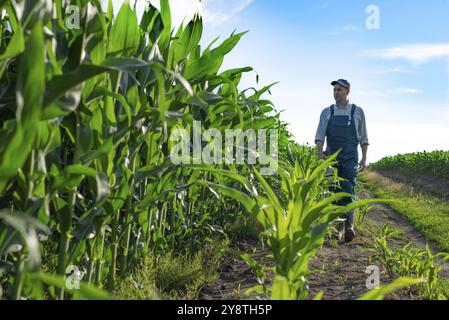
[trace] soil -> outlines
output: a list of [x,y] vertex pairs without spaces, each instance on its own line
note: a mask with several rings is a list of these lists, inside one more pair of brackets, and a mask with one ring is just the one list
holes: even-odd
[[[256,277],[251,267],[246,264],[240,257],[228,254],[224,258],[220,270],[220,276],[218,281],[203,288],[200,293],[199,300],[240,300],[249,299],[244,294],[245,291],[257,285]],[[266,266],[272,265],[272,261],[265,257],[270,254],[269,248],[263,246],[256,240],[243,240],[232,244],[232,250],[234,250],[248,253],[256,260]],[[256,249],[255,253],[252,252]]]
[[[402,239],[392,241],[389,246],[401,246],[412,241],[414,246],[424,248],[427,240],[406,220],[397,212],[387,205],[378,204],[369,211],[363,228],[357,232],[357,236],[350,244],[327,240],[323,246],[310,262],[309,288],[310,290],[309,299],[323,291],[323,300],[347,300],[355,299],[368,290],[366,286],[366,281],[369,275],[366,271],[367,267],[376,264],[370,261],[373,254],[365,249],[372,247],[373,239],[370,231],[376,226],[382,227],[386,223],[402,232]],[[243,293],[247,289],[257,284],[256,277],[249,266],[239,258],[234,256],[226,256],[220,271],[220,277],[218,281],[203,288],[198,299],[205,300],[223,300],[249,299]],[[273,262],[264,257],[270,253],[268,248],[264,248],[255,241],[246,240],[235,243],[233,248],[249,253],[253,252],[254,248],[257,248],[257,253],[251,255],[258,261],[266,265],[272,265]],[[409,290],[403,289],[385,298],[390,299],[411,300],[420,298],[413,295]],[[381,269],[380,279],[381,285],[392,281],[385,270]],[[447,262],[440,273],[440,277],[449,278],[449,267]],[[359,192],[359,198],[372,198],[368,191],[364,190]],[[433,252],[440,251],[434,243],[428,242]]]

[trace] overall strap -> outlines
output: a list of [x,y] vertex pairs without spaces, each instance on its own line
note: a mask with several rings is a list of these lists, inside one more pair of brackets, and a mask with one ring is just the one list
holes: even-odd
[[351,119],[354,119],[355,109],[356,111],[356,106],[354,103],[352,106],[351,115]]
[[334,110],[335,106],[333,104],[331,107],[331,117],[335,116],[334,115]]

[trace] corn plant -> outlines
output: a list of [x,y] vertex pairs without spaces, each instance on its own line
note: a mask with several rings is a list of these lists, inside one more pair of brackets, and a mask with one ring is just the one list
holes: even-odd
[[430,152],[425,152],[427,151],[405,154],[398,154],[400,155],[386,157],[373,164],[369,167],[376,170],[389,170],[398,171],[399,173],[418,174],[425,174],[442,178],[449,178],[449,151],[437,150]]
[[396,291],[400,289],[409,287],[414,285],[418,285],[424,281],[421,279],[406,277],[401,277],[386,285],[383,285],[378,288],[375,288],[369,291],[357,298],[357,300],[383,300],[385,296]]
[[449,259],[449,254],[441,252],[433,254],[428,245],[424,249],[412,247],[412,242],[407,243],[405,246],[397,248],[390,248],[389,243],[396,232],[386,224],[382,228],[378,228],[375,234],[375,245],[370,251],[374,253],[373,260],[383,264],[391,277],[402,276],[424,279],[417,287],[418,294],[429,299],[447,299],[447,293],[441,285],[438,275],[441,270],[441,265]]
[[[278,177],[281,181],[280,189],[275,191],[263,176],[254,168],[250,179],[225,172],[221,174],[235,179],[245,186],[246,193],[221,185],[210,183],[211,187],[218,187],[221,193],[241,202],[249,211],[256,216],[264,230],[262,234],[271,250],[273,259],[275,263],[274,272],[274,282],[271,288],[267,288],[263,281],[251,291],[268,296],[272,299],[284,299],[297,300],[306,299],[308,295],[308,262],[322,245],[327,231],[331,223],[342,214],[353,208],[359,207],[378,200],[361,200],[343,207],[333,204],[349,194],[345,193],[324,194],[322,189],[329,185],[326,175],[326,168],[335,163],[336,154],[323,161],[319,160],[312,150],[292,144],[283,160],[278,171]],[[243,255],[244,260],[250,265],[258,270],[258,274],[263,275],[257,263],[247,255]]]
[[359,230],[363,229],[364,224],[367,216],[370,210],[375,207],[366,205],[356,209],[355,210],[354,215],[355,213],[354,226],[355,228]]

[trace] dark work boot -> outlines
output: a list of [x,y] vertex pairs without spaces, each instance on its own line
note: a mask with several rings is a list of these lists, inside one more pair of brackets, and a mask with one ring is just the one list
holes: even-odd
[[350,243],[354,239],[356,235],[354,229],[352,228],[345,228],[345,233],[344,231],[345,237],[344,236],[345,243]]
[[345,229],[345,233],[344,231],[345,236],[344,239],[346,243],[350,243],[355,237],[356,235],[354,229],[354,210],[351,210],[346,216]]

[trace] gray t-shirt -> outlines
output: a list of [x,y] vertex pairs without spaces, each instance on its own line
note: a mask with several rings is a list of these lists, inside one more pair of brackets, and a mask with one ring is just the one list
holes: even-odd
[[[362,108],[357,106],[356,107],[354,115],[357,134],[357,138],[360,145],[369,145],[365,116]],[[320,120],[316,134],[315,141],[319,140],[324,142],[327,128],[331,114],[331,107],[327,107],[321,112]],[[344,109],[339,106],[335,106],[334,111],[334,115],[339,116],[347,116],[351,117],[352,104],[348,103],[348,104]]]

